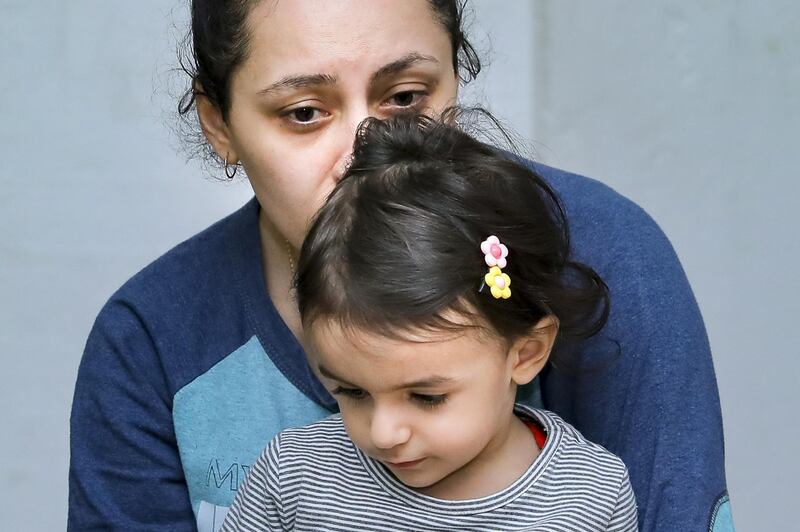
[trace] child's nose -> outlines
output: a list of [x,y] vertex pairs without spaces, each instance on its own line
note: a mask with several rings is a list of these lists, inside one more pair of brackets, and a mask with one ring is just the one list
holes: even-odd
[[371,437],[373,445],[378,449],[387,450],[406,443],[410,439],[411,431],[408,425],[397,412],[387,408],[376,408],[373,413],[371,425]]

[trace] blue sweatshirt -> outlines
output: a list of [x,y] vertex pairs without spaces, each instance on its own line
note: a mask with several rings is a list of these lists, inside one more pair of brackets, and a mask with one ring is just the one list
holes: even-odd
[[[89,336],[78,374],[72,410],[69,510],[69,529],[168,530],[216,531],[248,471],[268,441],[283,428],[311,423],[333,412],[337,404],[310,372],[303,350],[270,301],[264,280],[258,222],[259,206],[255,198],[239,210],[165,254],[127,282],[103,307]],[[519,401],[555,411],[587,437],[622,458],[629,470],[642,531],[733,531],[733,524],[725,484],[723,438],[719,399],[707,337],[697,304],[672,247],[658,226],[638,206],[596,181],[540,165],[534,167],[559,194],[569,219],[574,257],[594,268],[608,284],[612,300],[609,322],[600,334],[562,354],[562,363],[545,369],[535,386],[521,390]]]

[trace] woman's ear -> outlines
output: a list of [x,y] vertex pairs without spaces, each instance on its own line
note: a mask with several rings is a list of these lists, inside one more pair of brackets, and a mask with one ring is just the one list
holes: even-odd
[[512,380],[519,386],[530,383],[542,369],[549,358],[557,335],[559,324],[555,316],[549,315],[541,319],[531,330],[529,334],[516,340],[513,344],[508,354],[509,360],[512,364],[511,371]]
[[238,155],[232,145],[230,131],[228,125],[223,118],[221,109],[216,105],[210,101],[206,95],[202,94],[202,90],[199,87],[196,91],[196,108],[199,122],[205,136],[219,157],[231,165],[238,163],[239,159]]

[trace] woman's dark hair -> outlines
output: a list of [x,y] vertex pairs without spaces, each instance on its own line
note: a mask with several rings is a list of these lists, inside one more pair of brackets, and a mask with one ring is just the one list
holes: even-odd
[[[450,108],[437,121],[423,116],[402,115],[387,121],[367,119],[358,130],[351,165],[315,218],[301,250],[296,279],[297,298],[304,327],[323,317],[337,320],[342,326],[397,337],[419,330],[458,330],[478,324],[511,341],[530,332],[543,316],[553,315],[559,320],[561,337],[586,338],[603,328],[609,311],[609,290],[597,274],[587,266],[571,260],[568,224],[556,194],[536,172],[508,153],[473,138],[456,124],[464,112]],[[490,235],[496,235],[509,249],[505,271],[511,278],[511,298],[495,299],[481,283],[488,269],[479,245]]]
[[[191,29],[180,46],[179,61],[181,69],[189,76],[191,83],[180,99],[178,109],[180,116],[186,115],[193,109],[197,95],[202,94],[221,110],[223,118],[227,119],[230,108],[230,87],[232,75],[247,57],[250,37],[246,23],[248,14],[261,0],[191,0]],[[467,82],[475,78],[481,67],[478,55],[463,31],[463,16],[466,0],[428,0],[433,12],[451,37],[453,66],[462,81]]]

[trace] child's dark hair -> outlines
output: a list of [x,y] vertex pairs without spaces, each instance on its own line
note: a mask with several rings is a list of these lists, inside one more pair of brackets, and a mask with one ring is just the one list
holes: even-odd
[[[545,315],[554,315],[560,322],[560,336],[589,337],[603,328],[610,308],[607,286],[591,268],[570,259],[568,224],[557,196],[537,173],[509,154],[473,138],[455,124],[463,111],[453,108],[437,119],[405,115],[386,121],[368,119],[359,128],[349,169],[335,188],[313,222],[300,254],[296,283],[298,302],[304,327],[321,318],[332,318],[344,326],[396,337],[418,330],[457,330],[472,326],[488,327],[509,342],[530,332],[535,324]],[[479,244],[492,234],[508,246],[507,266],[502,270],[511,277],[511,298],[495,299],[486,288],[478,292],[488,268]]]

